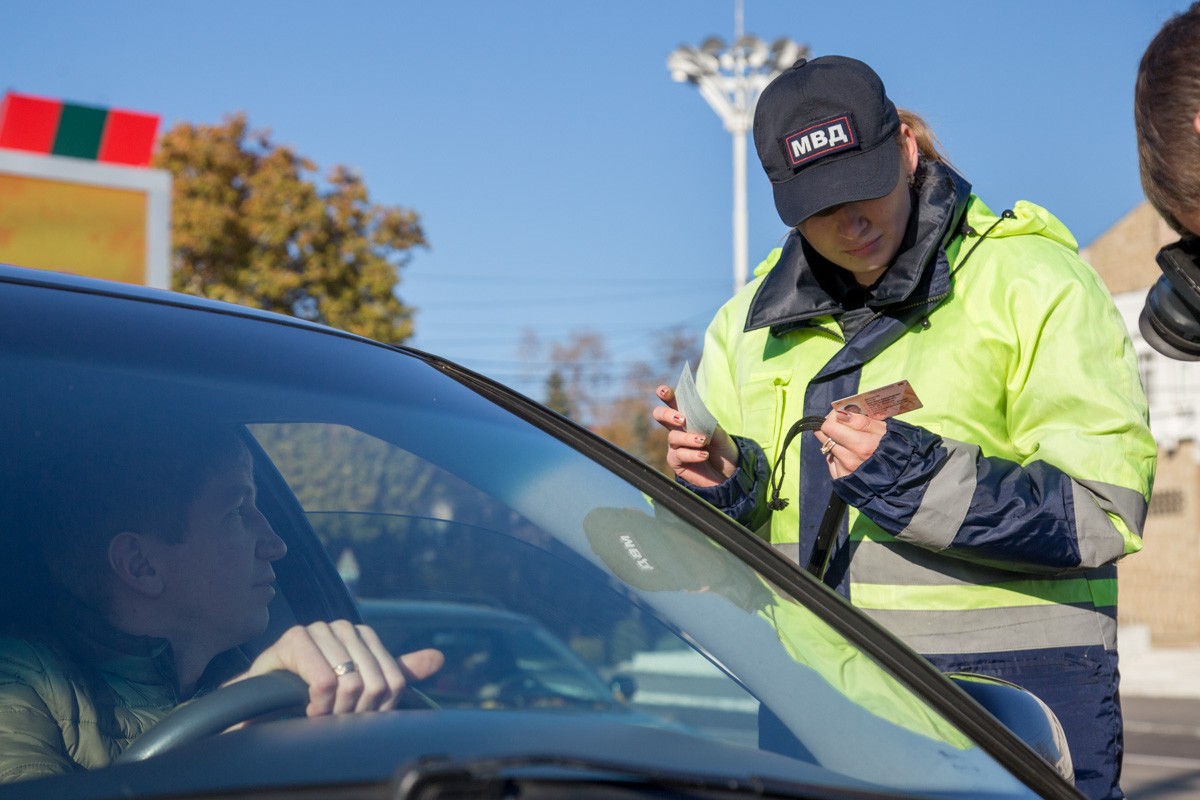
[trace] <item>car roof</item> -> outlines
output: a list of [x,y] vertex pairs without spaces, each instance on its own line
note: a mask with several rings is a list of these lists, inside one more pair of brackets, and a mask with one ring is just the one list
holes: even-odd
[[341,334],[353,335],[331,327],[274,312],[170,290],[108,280],[59,271],[28,268],[0,262],[0,282],[123,298],[164,305],[178,306],[261,319],[267,321]]

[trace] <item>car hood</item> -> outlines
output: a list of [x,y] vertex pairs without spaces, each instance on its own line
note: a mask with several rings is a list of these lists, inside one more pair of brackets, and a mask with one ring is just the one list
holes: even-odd
[[335,787],[395,783],[389,796],[406,797],[400,789],[446,776],[483,780],[518,769],[526,781],[551,777],[586,782],[617,779],[635,784],[642,779],[660,784],[681,782],[718,786],[727,792],[743,789],[753,797],[768,785],[777,796],[811,797],[811,788],[822,787],[821,796],[884,797],[879,788],[779,755],[720,742],[656,726],[632,724],[626,715],[458,710],[415,710],[383,714],[280,720],[210,738],[143,762],[116,766],[94,773],[39,780],[5,787],[5,798],[102,798],[196,796],[240,790]]

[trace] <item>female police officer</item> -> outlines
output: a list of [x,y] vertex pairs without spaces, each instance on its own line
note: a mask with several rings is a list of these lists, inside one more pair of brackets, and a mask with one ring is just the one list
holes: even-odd
[[[995,215],[943,159],[920,118],[896,111],[877,75],[859,60],[831,56],[799,62],[766,87],[755,111],[754,141],[790,237],[756,269],[756,279],[723,307],[708,328],[698,379],[699,393],[721,426],[709,438],[688,429],[670,388],[660,386],[655,418],[669,430],[668,461],[680,480],[804,565],[946,671],[971,671],[1006,678],[1035,692],[1055,710],[1068,734],[1079,788],[1090,797],[1120,797],[1121,722],[1117,689],[1115,561],[1139,549],[1156,454],[1131,342],[1107,292],[1092,269],[1078,258],[1075,240],[1053,215],[1025,201]],[[900,420],[832,411],[832,401],[907,379],[922,405]],[[834,493],[850,507],[824,558],[813,558],[822,519]],[[804,417],[818,417],[814,436],[797,435]]]

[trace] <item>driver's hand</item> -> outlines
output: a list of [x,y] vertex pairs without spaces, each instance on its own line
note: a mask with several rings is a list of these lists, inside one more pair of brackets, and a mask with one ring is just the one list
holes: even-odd
[[309,686],[308,716],[391,710],[409,681],[419,681],[438,671],[444,663],[444,655],[436,649],[420,650],[395,658],[390,655],[373,629],[365,625],[356,625],[346,620],[338,620],[331,623],[319,622],[291,628],[257,657],[246,672],[233,679],[229,683],[277,670],[286,670],[301,676]]

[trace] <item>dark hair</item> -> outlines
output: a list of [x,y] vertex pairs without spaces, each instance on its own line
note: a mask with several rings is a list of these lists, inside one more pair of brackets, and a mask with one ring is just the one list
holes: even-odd
[[1185,11],[1172,16],[1162,27],[1148,46],[1140,61],[1135,88],[1134,112],[1141,182],[1148,200],[1172,227],[1182,234],[1188,233],[1174,215],[1180,209],[1200,208],[1200,137],[1193,124],[1200,106],[1200,2],[1195,2]]
[[58,452],[41,477],[43,499],[49,504],[43,518],[41,549],[54,577],[82,599],[106,607],[110,577],[107,559],[108,546],[114,536],[125,530],[154,536],[169,542],[181,542],[186,532],[188,510],[210,477],[221,468],[248,455],[235,426],[208,421],[159,419],[94,426],[77,434],[69,450]]

